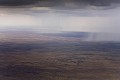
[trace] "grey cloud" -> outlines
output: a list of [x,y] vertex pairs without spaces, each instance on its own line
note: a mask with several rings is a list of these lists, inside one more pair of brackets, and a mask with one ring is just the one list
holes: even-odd
[[10,6],[8,7],[12,6],[17,7],[15,6],[31,5],[39,7],[63,7],[66,8],[64,7],[71,8],[79,8],[84,7],[88,5],[97,6],[97,7],[102,6],[109,6],[115,3],[120,3],[120,0],[0,0],[0,6]]

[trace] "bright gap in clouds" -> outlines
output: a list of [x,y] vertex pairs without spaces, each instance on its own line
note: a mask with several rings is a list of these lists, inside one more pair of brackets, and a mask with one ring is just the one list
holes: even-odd
[[33,17],[28,15],[24,15],[20,14],[22,15],[18,14],[19,15],[15,14],[1,14],[0,17],[0,23],[1,29],[3,27],[14,28],[26,26],[36,26],[37,24],[37,20]]
[[56,14],[47,14],[41,15],[43,14],[39,15],[36,15],[38,16],[34,15],[18,14],[1,14],[0,17],[0,29],[8,29],[6,30],[10,29],[15,30],[19,29],[17,30],[21,29],[21,30],[25,29],[32,30],[38,32],[46,32],[44,33],[49,32],[54,32],[52,33],[60,32],[61,30],[60,21],[62,20],[58,20],[61,18],[58,19],[58,15],[57,17]]

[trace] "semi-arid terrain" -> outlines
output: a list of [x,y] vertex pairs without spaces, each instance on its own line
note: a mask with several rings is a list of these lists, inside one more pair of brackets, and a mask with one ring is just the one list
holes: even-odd
[[[16,36],[12,37],[9,36],[9,37],[2,34],[0,45],[0,80],[119,80],[120,78],[120,44],[119,42],[101,41],[91,42],[93,41],[83,41],[80,39],[75,39],[77,38],[72,36],[66,37],[66,36],[58,38],[59,37],[56,38],[52,36],[45,37],[41,36],[42,37],[35,38],[35,35],[29,38],[24,35],[25,37]],[[33,40],[27,40],[31,38]],[[42,40],[38,39],[42,38]]]

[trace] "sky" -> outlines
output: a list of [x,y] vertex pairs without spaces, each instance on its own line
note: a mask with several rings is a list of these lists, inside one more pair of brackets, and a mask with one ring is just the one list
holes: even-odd
[[120,29],[120,3],[119,5],[120,1],[118,0],[60,0],[62,1],[58,0],[0,0],[0,30],[14,30],[18,29],[25,30],[31,30],[37,32],[52,32],[54,33],[64,31],[71,31],[94,32],[101,32],[116,33],[120,33],[119,31]]

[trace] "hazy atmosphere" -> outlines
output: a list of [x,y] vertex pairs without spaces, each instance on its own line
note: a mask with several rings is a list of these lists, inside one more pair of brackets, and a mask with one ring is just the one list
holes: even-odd
[[13,0],[0,0],[0,29],[21,29],[32,30],[42,32],[54,32],[69,31],[73,31],[92,32],[102,32],[117,33],[119,34],[120,25],[119,20],[120,22],[120,7],[119,0],[77,0],[59,0],[61,1],[55,0]]

